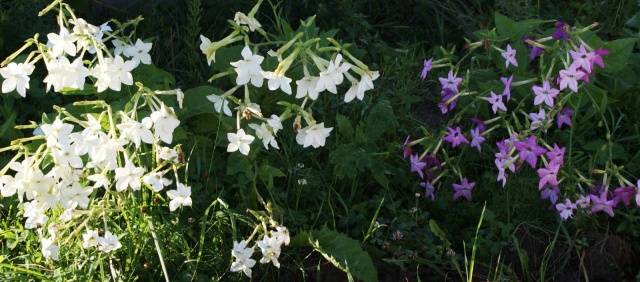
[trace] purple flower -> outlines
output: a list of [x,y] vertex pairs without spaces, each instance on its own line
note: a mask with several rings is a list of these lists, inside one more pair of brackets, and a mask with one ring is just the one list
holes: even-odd
[[411,155],[412,154],[412,150],[409,145],[410,141],[411,143],[410,136],[407,136],[404,142],[403,147],[403,156],[405,159]]
[[504,86],[504,89],[502,93],[503,96],[506,97],[506,100],[509,101],[511,97],[511,86],[513,79],[513,75],[509,76],[511,77],[501,77],[500,79]]
[[560,128],[565,124],[570,127],[572,126],[572,117],[574,112],[571,108],[565,107],[560,111],[556,117],[557,127]]
[[554,101],[555,97],[559,94],[559,90],[552,87],[548,81],[544,81],[542,86],[535,85],[535,86],[531,87],[535,94],[534,105],[539,105],[543,103],[550,107],[554,107]]
[[[457,103],[456,99],[450,100],[458,93],[448,88],[443,88],[441,92],[442,100],[438,105],[438,106],[441,110],[442,113],[445,114],[456,107]],[[451,100],[450,102],[448,101]]]
[[439,82],[440,82],[443,89],[449,89],[455,93],[458,93],[458,88],[462,81],[462,78],[458,78],[458,77],[454,75],[452,70],[450,70],[447,78],[439,78]]
[[441,167],[441,163],[440,162],[437,158],[435,154],[429,154],[431,155],[427,155],[424,159],[425,164],[426,162],[425,173],[425,178],[427,181],[431,181],[435,178],[438,171]]
[[479,128],[475,127],[477,128],[472,129],[471,132],[472,140],[470,146],[477,149],[479,151],[481,151],[481,144],[486,140],[482,135]]
[[568,31],[570,27],[565,23],[561,21],[556,21],[555,26],[555,30],[552,35],[552,39],[553,38],[557,40],[562,40],[567,41],[569,40],[569,36]]
[[529,112],[528,117],[531,121],[530,130],[534,130],[538,128],[543,124],[546,119],[546,113],[544,109],[542,108],[541,107],[538,113],[530,113]]
[[472,182],[468,182],[467,178],[462,178],[461,183],[459,184],[453,184],[453,188],[454,192],[453,196],[453,200],[457,200],[458,198],[462,197],[468,200],[469,201],[471,201],[472,195],[471,197],[471,193],[476,183]]
[[572,64],[568,69],[560,70],[559,75],[559,80],[560,90],[564,90],[568,87],[570,89],[574,92],[578,92],[578,80],[582,79],[586,75],[583,71],[578,70],[575,64]]
[[569,52],[573,60],[572,67],[573,65],[576,69],[581,68],[587,72],[585,73],[592,73],[592,62],[596,53],[587,51],[584,45],[585,44],[581,44],[578,50],[570,50]]
[[561,166],[564,164],[564,159],[565,149],[564,147],[560,147],[556,144],[555,143],[553,149],[547,152],[546,155],[549,160],[550,163],[555,163]]
[[475,128],[479,129],[480,134],[486,130],[486,125],[484,121],[477,117],[473,117],[469,120],[477,127]]
[[492,111],[493,111],[495,115],[499,109],[500,110],[506,112],[507,110],[506,106],[502,100],[502,95],[498,95],[491,91],[490,93],[490,97],[484,99],[490,103],[491,105]]
[[601,196],[591,195],[589,197],[592,204],[591,208],[591,212],[595,213],[598,212],[603,212],[607,213],[610,217],[614,217],[613,206],[614,208],[614,201],[612,200],[607,200],[607,192],[603,192],[599,195]]
[[518,141],[514,143],[515,148],[518,150],[520,159],[528,163],[532,168],[536,168],[537,158],[546,152],[547,150],[537,144],[536,136],[530,136],[524,141]]
[[508,44],[505,50],[501,52],[501,56],[505,59],[505,68],[508,68],[510,64],[518,68],[518,64],[516,58],[516,50],[512,48],[510,44]]
[[423,80],[425,80],[429,72],[431,71],[432,67],[433,58],[431,58],[428,60],[425,59],[423,63],[423,68],[421,72],[420,77]]
[[572,203],[570,199],[566,198],[564,203],[559,203],[555,205],[556,210],[558,211],[560,216],[563,220],[567,220],[568,218],[572,217],[573,213],[573,211],[577,208],[576,204]]
[[515,172],[515,165],[513,159],[510,155],[510,151],[512,147],[511,142],[507,139],[506,139],[496,143],[498,148],[499,152],[495,154],[495,158],[494,162],[497,168],[498,168],[498,172],[497,181],[502,181],[503,188],[506,184],[507,176],[505,169],[508,168],[511,172]]
[[469,144],[469,142],[464,135],[460,127],[459,127],[454,128],[450,127],[449,126],[447,135],[443,139],[448,142],[452,145],[453,149],[461,144]]
[[559,170],[560,166],[559,164],[554,162],[551,162],[545,167],[537,170],[537,174],[539,178],[539,185],[538,185],[540,190],[547,186],[556,186],[559,184],[557,178],[557,174]]
[[430,182],[426,181],[425,182],[421,182],[420,185],[422,187],[425,189],[425,196],[426,198],[430,198],[433,200],[435,200],[435,188]]
[[556,186],[547,186],[541,190],[540,191],[540,198],[543,199],[548,199],[554,205],[557,201],[559,192],[559,188]]
[[601,68],[604,68],[605,66],[602,56],[608,55],[609,54],[609,50],[605,49],[596,49],[594,52],[593,57],[591,61],[591,63],[597,65]]
[[616,206],[621,202],[623,202],[625,206],[629,206],[632,198],[636,195],[636,188],[631,186],[627,186],[629,187],[622,187],[616,188],[613,192],[613,196],[614,206]]
[[426,165],[426,163],[421,160],[417,154],[413,154],[415,155],[411,155],[410,158],[411,172],[415,172],[421,177],[419,178],[424,178],[424,174],[423,171]]
[[587,195],[581,195],[575,203],[578,207],[583,208],[583,209],[588,207],[591,205],[591,201],[589,196]]

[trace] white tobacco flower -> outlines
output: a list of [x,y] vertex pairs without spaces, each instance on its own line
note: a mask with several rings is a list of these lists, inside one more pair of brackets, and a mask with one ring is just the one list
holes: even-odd
[[236,133],[227,133],[227,137],[229,142],[230,142],[227,148],[227,152],[234,152],[239,150],[243,155],[248,155],[250,150],[250,145],[256,137],[246,134],[243,129],[239,129]]
[[346,93],[344,99],[346,103],[350,102],[356,98],[361,101],[364,99],[364,95],[366,91],[374,89],[373,81],[375,81],[379,76],[379,71],[369,71],[361,76],[361,80],[357,83],[353,84]]
[[116,56],[113,58],[104,58],[102,62],[96,65],[91,71],[91,75],[97,78],[97,82],[95,84],[98,92],[102,92],[107,89],[111,89],[115,91],[121,91],[121,84],[129,85],[133,85],[133,78],[131,72],[136,67],[136,63],[133,61],[126,61],[120,56]]
[[272,128],[274,134],[277,134],[278,131],[283,129],[283,128],[280,117],[276,115],[270,115],[272,116],[268,119],[267,120],[268,125]]
[[120,243],[118,238],[109,231],[106,231],[104,236],[98,238],[98,250],[99,250],[106,253],[116,250],[122,247],[121,243]]
[[214,94],[207,96],[207,99],[213,103],[214,103],[214,108],[218,113],[222,112],[226,115],[228,116],[232,116],[232,113],[229,107],[229,103],[226,99]]
[[123,51],[123,54],[128,57],[134,62],[137,67],[140,63],[145,64],[151,64],[151,57],[149,53],[152,47],[152,43],[146,43],[139,39],[138,38],[134,45],[127,46]]
[[292,82],[292,79],[287,77],[283,74],[270,71],[262,72],[263,76],[268,80],[268,89],[272,91],[280,89],[287,94],[290,95],[292,94],[290,83]]
[[141,142],[152,144],[154,140],[154,136],[151,130],[153,123],[150,117],[143,118],[141,122],[134,120],[123,114],[121,123],[116,126],[120,133],[120,137],[125,139],[134,143],[136,147],[139,147]]
[[55,260],[55,261],[59,260],[59,247],[55,244],[53,236],[49,238],[43,238],[41,241],[41,250],[44,258],[49,259]]
[[271,231],[271,235],[282,244],[288,246],[290,242],[290,237],[288,229],[284,226],[277,226],[275,231]]
[[94,182],[93,186],[91,187],[95,188],[99,188],[101,187],[106,189],[110,185],[110,181],[106,175],[102,174],[94,174],[87,177],[88,180]]
[[204,36],[205,35],[200,35],[200,37],[201,43],[199,47],[202,53],[206,56],[208,65],[211,65],[211,62],[215,62],[215,51],[213,51],[213,44],[210,39]]
[[337,85],[339,85],[343,82],[344,78],[344,73],[350,70],[351,66],[350,64],[346,62],[342,63],[342,55],[338,54],[334,60],[330,61],[326,69],[320,72],[318,80],[316,86],[316,90],[319,94],[325,90],[337,95]]
[[248,249],[246,240],[239,241],[241,242],[233,241],[233,248],[231,253],[234,258],[234,261],[230,267],[230,271],[234,272],[238,272],[242,271],[247,277],[251,277],[252,273],[252,267],[254,267],[256,263],[255,259],[250,259],[254,252],[253,247]]
[[85,81],[90,72],[82,63],[82,59],[78,58],[71,62],[66,57],[62,57],[50,61],[46,63],[48,74],[43,81],[47,84],[47,90],[48,92],[53,85],[54,92],[60,92],[66,88],[83,90],[84,88]]
[[262,125],[254,124],[248,124],[250,128],[254,129],[255,132],[257,137],[262,140],[264,146],[267,150],[269,149],[269,145],[274,148],[279,149],[277,142],[272,132],[267,126],[265,123],[260,124]]
[[82,187],[77,181],[71,185],[62,189],[61,203],[64,209],[72,209],[77,207],[81,209],[87,209],[90,200],[89,197],[93,191],[91,187]]
[[31,229],[38,228],[45,225],[49,219],[45,214],[45,209],[36,201],[31,202],[25,202],[23,205],[24,211],[24,215],[27,219],[25,221],[24,227],[27,229]]
[[111,170],[115,169],[118,163],[117,159],[118,153],[124,150],[123,146],[126,145],[126,141],[121,139],[116,139],[108,137],[106,134],[102,133],[97,135],[98,141],[97,139],[96,145],[89,150],[90,161],[87,165],[87,167],[92,168],[96,167],[105,170]]
[[148,174],[143,177],[143,182],[153,189],[153,191],[157,192],[161,191],[164,187],[171,184],[172,182],[170,179],[164,178],[162,173],[160,172],[153,172]]
[[0,74],[4,79],[2,86],[2,93],[9,93],[16,90],[18,94],[22,97],[26,97],[26,91],[29,87],[30,76],[35,68],[32,64],[24,63],[9,63],[6,67],[0,68]]
[[184,206],[192,206],[191,191],[191,187],[181,183],[177,182],[176,185],[177,189],[167,191],[167,195],[171,200],[169,204],[170,211],[174,211],[178,208]]
[[241,12],[236,12],[235,16],[234,17],[234,21],[239,25],[244,25],[248,26],[249,30],[252,31],[252,32],[261,27],[261,24],[254,17],[250,17],[245,14]]
[[62,166],[69,166],[73,168],[83,168],[84,164],[80,156],[76,154],[75,150],[74,150],[73,146],[63,145],[58,148],[55,147],[51,149],[54,160],[57,165]]
[[3,197],[8,197],[13,196],[16,192],[16,188],[15,181],[13,177],[9,175],[3,175],[1,176],[0,177],[0,195]]
[[278,260],[281,250],[281,242],[277,238],[273,237],[264,236],[263,239],[257,242],[258,247],[260,248],[263,256],[260,261],[260,263],[272,263],[275,267],[279,268],[280,264]]
[[68,145],[70,139],[69,137],[73,130],[73,125],[62,122],[59,118],[56,118],[53,123],[49,124],[42,124],[40,127],[47,142],[47,147],[53,147],[59,145]]
[[125,166],[121,168],[116,168],[115,170],[116,190],[119,192],[124,190],[130,187],[131,189],[135,190],[139,190],[141,186],[141,179],[145,172],[145,169],[141,167],[136,167],[132,162],[127,160]]
[[178,153],[175,149],[167,147],[160,147],[157,151],[157,158],[163,160],[174,162],[178,160]]
[[315,148],[321,147],[325,145],[326,138],[329,136],[333,128],[332,127],[326,128],[324,127],[324,123],[318,123],[299,130],[296,138],[297,143],[301,145],[305,148],[311,146]]
[[115,57],[123,54],[124,50],[127,46],[128,45],[124,42],[118,39],[114,39],[111,41],[114,47],[113,53]]
[[173,139],[173,133],[180,123],[171,107],[167,107],[162,103],[161,109],[153,112],[150,116],[153,122],[154,126],[155,136],[167,144],[171,144]]
[[237,74],[236,81],[237,85],[244,85],[250,82],[256,87],[261,87],[263,83],[264,77],[262,73],[262,69],[260,65],[264,59],[264,57],[256,54],[253,54],[248,46],[245,46],[241,52],[243,59],[238,61],[233,62],[229,63],[234,67],[234,69]]
[[51,55],[54,57],[58,57],[65,54],[65,53],[71,56],[76,56],[76,46],[74,43],[77,39],[74,35],[70,34],[66,28],[61,28],[60,34],[52,33],[47,34],[48,41],[47,46],[51,48]]
[[82,235],[83,239],[83,242],[82,247],[86,249],[93,247],[98,246],[100,237],[98,231],[96,230],[87,229],[85,233]]
[[319,93],[317,90],[316,91],[319,77],[314,76],[306,76],[301,79],[296,81],[297,87],[296,94],[295,98],[303,98],[306,96],[315,101],[318,97]]

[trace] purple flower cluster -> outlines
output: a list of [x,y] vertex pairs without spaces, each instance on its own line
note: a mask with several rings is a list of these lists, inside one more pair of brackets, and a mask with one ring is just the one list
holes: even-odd
[[438,106],[443,114],[447,113],[455,108],[457,103],[455,98],[459,91],[459,87],[462,82],[462,78],[457,77],[452,70],[450,70],[447,78],[441,77],[439,81],[441,85],[441,95],[442,99]]
[[580,195],[574,204],[569,198],[566,198],[564,203],[560,203],[555,205],[556,210],[564,221],[573,216],[575,211],[582,208],[588,214],[593,214],[601,212],[606,214],[610,217],[614,217],[615,214],[614,209],[624,206],[625,207],[632,205],[632,200],[635,200],[636,205],[640,206],[640,189],[637,188],[640,186],[640,179],[636,186],[623,186],[607,191],[604,187],[599,185],[592,188],[589,194],[585,195]]

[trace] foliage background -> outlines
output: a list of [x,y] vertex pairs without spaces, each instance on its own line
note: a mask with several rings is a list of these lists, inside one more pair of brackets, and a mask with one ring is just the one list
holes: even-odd
[[[464,250],[468,251],[485,201],[487,210],[478,240],[478,277],[493,280],[531,280],[549,277],[577,282],[585,270],[593,280],[614,281],[639,277],[638,263],[640,214],[634,211],[614,220],[599,218],[573,226],[559,223],[557,218],[539,198],[531,178],[518,178],[506,191],[495,187],[480,193],[474,202],[455,204],[445,192],[433,203],[414,196],[421,191],[400,154],[400,145],[406,135],[420,135],[420,127],[437,128],[443,119],[434,103],[435,86],[417,79],[422,62],[439,45],[464,47],[463,39],[480,28],[493,27],[495,11],[517,20],[530,18],[559,19],[575,24],[599,23],[598,35],[606,39],[637,35],[639,3],[628,0],[547,1],[543,0],[400,0],[378,1],[321,0],[317,1],[271,1],[278,14],[295,26],[301,20],[316,14],[318,24],[323,30],[337,29],[337,37],[357,45],[366,62],[383,73],[375,91],[364,103],[324,107],[321,119],[337,128],[326,148],[310,152],[294,146],[293,136],[286,136],[282,152],[270,153],[259,159],[242,159],[237,155],[223,155],[217,135],[216,117],[201,115],[187,122],[183,138],[193,150],[190,155],[190,178],[195,191],[201,193],[191,209],[174,218],[164,218],[166,223],[158,233],[166,245],[170,271],[183,280],[241,279],[228,273],[230,241],[227,230],[232,229],[233,236],[242,236],[246,231],[236,231],[230,216],[236,213],[210,203],[220,196],[238,211],[251,206],[256,199],[242,187],[257,183],[276,203],[293,234],[303,230],[316,230],[316,237],[328,236],[323,227],[339,231],[359,241],[373,259],[379,276],[385,281],[414,280],[427,277],[457,280],[464,269]],[[212,73],[198,49],[200,33],[218,39],[226,32],[226,22],[237,11],[249,11],[254,1],[160,0],[68,0],[81,16],[98,24],[110,18],[129,19],[141,14],[145,19],[139,29],[139,37],[153,40],[152,56],[155,64],[175,76],[175,86],[192,91],[186,95],[214,90],[202,85]],[[35,15],[49,0],[2,0],[0,4],[0,59],[21,45],[25,34],[52,32],[55,25],[52,18],[39,18]],[[38,119],[41,111],[69,99],[36,91],[25,101],[2,99],[0,113],[0,144],[20,135],[8,126]],[[264,281],[288,277],[313,280],[346,279],[343,275],[322,261],[317,254],[311,255],[294,239],[296,251],[287,254],[281,271],[265,269]],[[156,279],[162,276],[154,255],[151,251],[130,264],[138,278]],[[258,17],[265,26],[277,26],[279,22],[266,4]],[[485,167],[478,167],[476,178],[492,182],[492,176],[483,174]],[[376,221],[384,225],[370,238],[371,224]],[[636,99],[628,101],[627,110],[640,103]],[[208,126],[197,120],[213,120]],[[298,184],[298,179],[306,179],[307,185]],[[197,264],[184,262],[197,259]]]

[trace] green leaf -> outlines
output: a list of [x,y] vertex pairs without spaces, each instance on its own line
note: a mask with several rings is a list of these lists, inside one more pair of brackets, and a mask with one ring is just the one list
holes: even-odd
[[269,165],[265,162],[260,166],[258,174],[261,180],[268,188],[272,188],[273,186],[273,178],[276,177],[285,177],[285,175],[282,171],[275,167]]
[[498,35],[503,38],[508,38],[514,40],[518,40],[528,33],[532,31],[536,28],[541,24],[545,22],[544,20],[531,19],[517,22],[497,12],[496,11],[494,21],[495,19],[495,25],[497,29]]
[[159,68],[154,65],[148,65],[140,64],[133,72],[134,81],[142,83],[145,86],[153,90],[170,89],[175,83],[175,77],[168,72]]
[[218,115],[214,108],[214,104],[206,98],[212,94],[220,95],[224,92],[218,88],[208,85],[204,85],[189,89],[184,92],[184,96],[183,105],[182,109],[179,109],[177,113],[181,120],[185,120],[189,118],[200,114],[207,113]]
[[368,253],[362,249],[359,242],[349,237],[342,233],[336,231],[330,230],[325,227],[321,230],[312,231],[307,233],[308,243],[312,247],[336,267],[349,275],[366,282],[373,281],[378,281],[377,273],[372,260]]
[[350,120],[346,117],[340,114],[336,114],[336,123],[337,127],[338,135],[340,139],[348,142],[352,140],[354,134],[354,130]]
[[431,232],[444,242],[445,248],[446,250],[451,245],[450,241],[447,238],[446,234],[439,226],[435,220],[431,219],[430,221],[429,219],[429,225]]
[[610,73],[614,73],[619,71],[625,68],[629,62],[629,58],[632,52],[634,47],[637,40],[636,38],[626,38],[607,42],[604,47],[610,51],[609,55],[604,56],[606,66],[604,70]]
[[394,113],[391,105],[389,101],[383,99],[378,102],[371,110],[371,111],[365,120],[365,131],[370,142],[373,142],[379,139],[382,135],[388,131],[391,131],[398,127],[398,123]]

